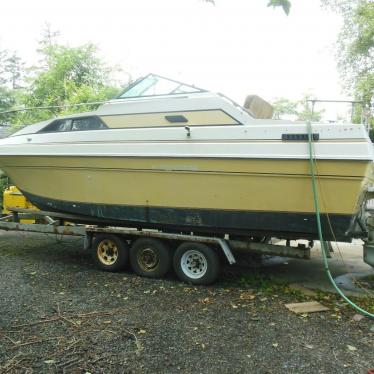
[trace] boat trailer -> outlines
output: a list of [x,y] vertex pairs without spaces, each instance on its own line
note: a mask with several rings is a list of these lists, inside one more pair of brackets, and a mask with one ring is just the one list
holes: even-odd
[[[74,236],[83,237],[83,249],[91,249],[97,253],[101,250],[106,252],[105,246],[98,248],[97,238],[106,238],[115,242],[117,238],[121,238],[122,242],[133,243],[141,238],[153,240],[167,244],[167,247],[180,247],[189,244],[203,245],[214,251],[217,258],[222,257],[231,265],[237,263],[236,254],[244,253],[257,256],[259,255],[280,256],[301,259],[309,259],[311,246],[306,245],[290,246],[288,240],[285,245],[268,243],[251,240],[232,240],[227,237],[220,237],[197,235],[190,233],[169,232],[160,230],[110,226],[103,226],[101,222],[86,224],[88,218],[83,216],[12,207],[8,207],[10,214],[0,218],[0,230],[26,232],[31,232],[67,236]],[[97,264],[104,270],[110,270],[108,265],[106,268],[104,260]],[[23,223],[31,219],[36,223]],[[196,278],[193,283],[201,285]],[[196,262],[198,257],[195,252],[195,257]],[[107,258],[109,264],[109,254]],[[191,248],[190,253],[194,252]]]
[[[289,245],[280,245],[240,240],[229,240],[222,238],[190,234],[174,233],[149,229],[141,229],[113,226],[109,226],[77,224],[65,224],[70,220],[76,222],[87,220],[87,217],[82,216],[13,207],[8,207],[12,214],[0,218],[0,229],[7,231],[17,231],[72,236],[79,236],[84,238],[84,248],[88,249],[92,247],[92,240],[94,235],[100,233],[120,235],[127,237],[148,237],[178,241],[184,241],[197,242],[215,245],[220,248],[229,264],[235,264],[236,260],[231,250],[245,251],[257,254],[287,257],[301,259],[310,259],[310,248],[306,246],[293,247]],[[24,219],[35,219],[36,223],[20,223]]]
[[[26,232],[31,232],[65,236],[75,236],[83,238],[83,248],[91,250],[99,256],[101,250],[105,256],[99,261],[94,261],[104,270],[112,270],[110,260],[115,257],[110,253],[110,246],[126,247],[131,259],[131,251],[135,244],[143,239],[143,243],[157,242],[163,244],[168,248],[177,248],[174,252],[178,252],[178,248],[185,245],[196,246],[203,245],[213,252],[217,259],[222,256],[230,265],[237,263],[237,258],[243,254],[254,255],[254,259],[260,255],[277,256],[300,259],[310,259],[312,243],[300,244],[296,247],[290,245],[289,239],[276,244],[251,240],[233,240],[227,237],[220,237],[197,235],[193,233],[168,232],[160,230],[113,226],[103,226],[101,222],[86,224],[88,217],[61,213],[9,207],[10,214],[0,218],[0,230]],[[374,267],[374,217],[373,219],[373,231],[369,231],[369,239],[364,246],[364,261]],[[147,276],[148,267],[150,266],[148,249],[143,247],[145,255],[144,272],[139,271],[142,275]],[[183,279],[196,284],[208,284],[193,278]],[[169,268],[174,254],[169,252]],[[31,219],[36,223],[22,223]],[[198,260],[198,256],[194,256],[194,263]],[[167,253],[163,248],[160,255]],[[113,267],[114,271],[120,268]],[[190,249],[191,254],[194,249]]]

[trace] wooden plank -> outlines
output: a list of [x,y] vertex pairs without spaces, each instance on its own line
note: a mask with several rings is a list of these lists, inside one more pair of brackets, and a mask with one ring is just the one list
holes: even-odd
[[285,304],[285,307],[291,311],[297,314],[309,313],[326,311],[330,309],[316,301],[312,301],[310,302],[305,302],[295,303]]

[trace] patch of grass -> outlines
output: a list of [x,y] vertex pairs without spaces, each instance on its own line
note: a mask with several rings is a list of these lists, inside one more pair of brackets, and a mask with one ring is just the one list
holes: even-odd
[[[372,291],[374,290],[374,275],[370,275],[359,279],[356,281],[354,282],[356,283],[362,288],[366,288],[367,290]],[[373,292],[372,293],[373,295]]]
[[[321,302],[322,304],[330,307],[332,311],[338,312],[339,311],[350,316],[356,311],[337,294],[314,289],[314,295],[309,295],[300,290],[293,288],[291,284],[272,277],[270,275],[261,273],[259,270],[251,270],[253,271],[240,274],[226,281],[224,285],[226,287],[234,287],[248,289],[252,289],[262,294],[271,296],[275,294],[280,296],[291,297],[299,302],[315,300]],[[350,297],[351,300],[363,309],[371,313],[374,313],[374,300],[370,295],[363,297]],[[369,280],[373,281],[373,276],[369,276]]]
[[253,289],[264,294],[277,294],[281,293],[290,294],[302,294],[300,291],[294,290],[289,287],[287,282],[278,279],[271,276],[272,275],[265,274],[258,270],[251,270],[251,272],[247,272],[240,274],[234,275],[234,279],[231,278],[230,280],[225,282],[224,286],[251,289]]

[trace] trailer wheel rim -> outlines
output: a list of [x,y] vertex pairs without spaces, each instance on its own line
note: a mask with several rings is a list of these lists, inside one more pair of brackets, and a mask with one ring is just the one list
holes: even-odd
[[156,252],[153,249],[149,248],[144,248],[138,253],[137,258],[138,263],[142,270],[147,271],[152,271],[156,269],[158,267],[160,259]]
[[112,265],[117,261],[119,252],[116,244],[113,240],[105,239],[99,243],[97,250],[97,256],[101,263],[105,265]]
[[181,260],[181,269],[185,275],[192,279],[198,279],[202,277],[206,274],[208,267],[208,263],[207,259],[204,254],[199,251],[195,250],[188,250],[182,255]]

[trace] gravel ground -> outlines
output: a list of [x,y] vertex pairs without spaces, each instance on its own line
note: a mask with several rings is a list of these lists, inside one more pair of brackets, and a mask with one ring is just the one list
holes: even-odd
[[369,368],[374,368],[374,321],[364,318],[355,322],[354,312],[336,301],[334,296],[318,295],[319,299],[331,308],[329,312],[300,315],[293,314],[284,307],[284,303],[311,300],[318,296],[304,295],[274,283],[258,271],[238,269],[225,270],[220,280],[212,287],[194,287],[178,282],[172,274],[165,280],[151,280],[139,277],[130,272],[107,273],[96,270],[92,264],[89,252],[82,250],[81,239],[56,240],[56,237],[34,234],[0,233],[0,281],[1,293],[0,316],[0,373],[253,373],[367,373]]

